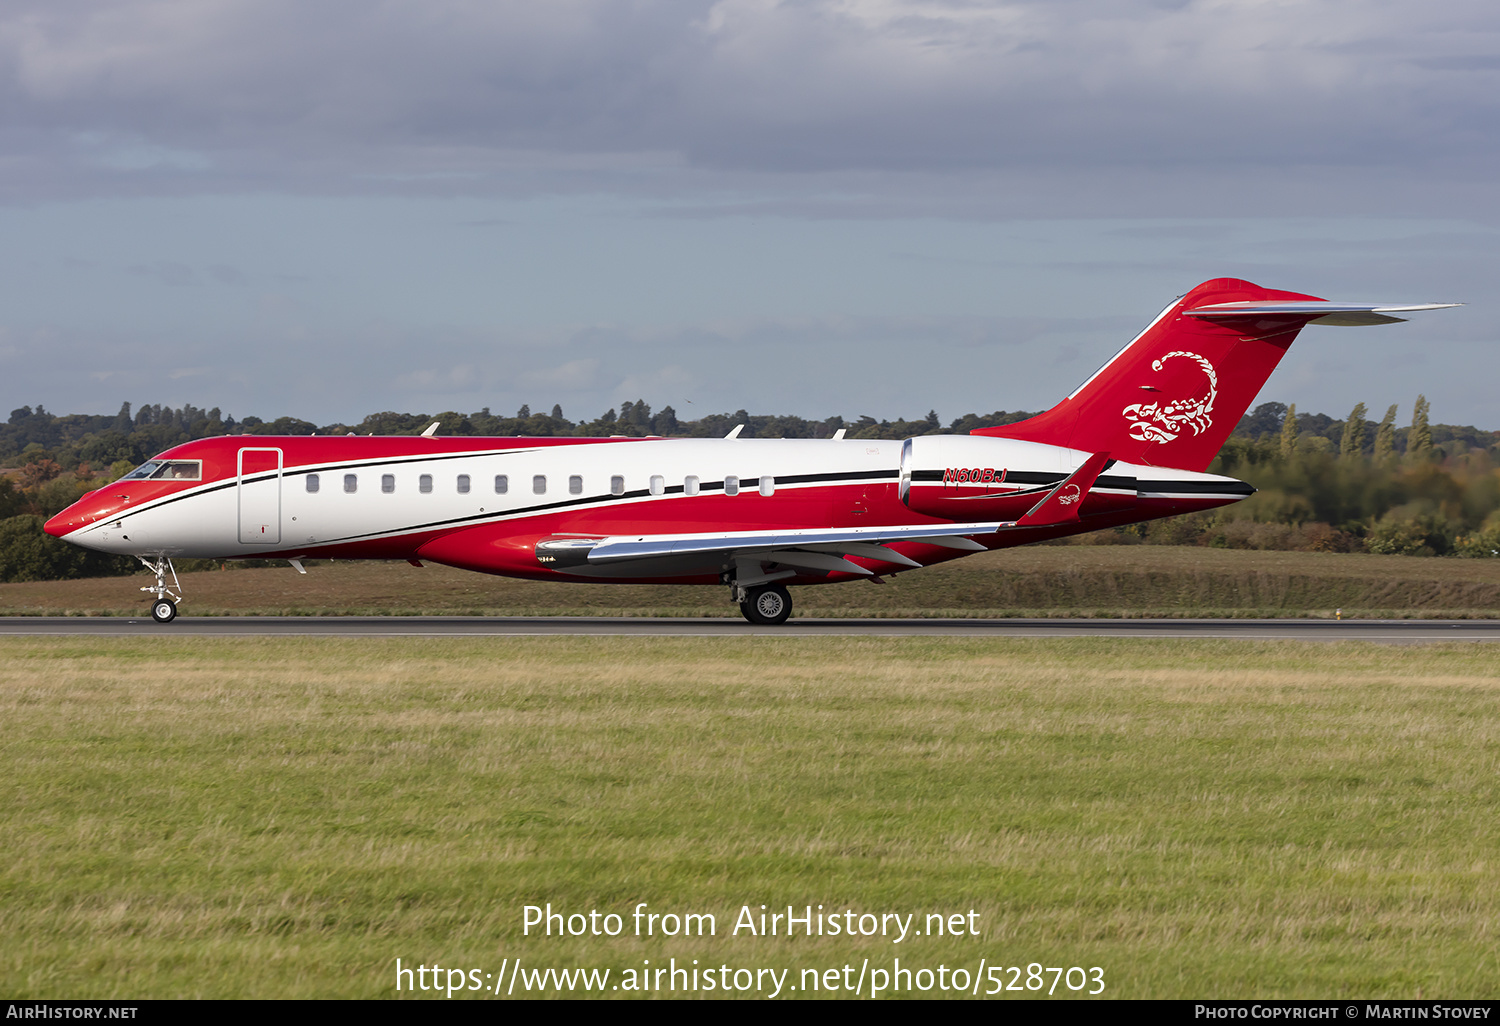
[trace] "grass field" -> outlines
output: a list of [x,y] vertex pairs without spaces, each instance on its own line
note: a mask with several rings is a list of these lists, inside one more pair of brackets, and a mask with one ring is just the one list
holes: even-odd
[[[0,992],[14,997],[393,996],[395,961],[493,972],[517,956],[529,967],[641,968],[644,960],[793,970],[891,964],[1101,966],[1109,997],[1492,996],[1500,989],[1500,690],[1490,647],[1111,640],[553,639],[0,641],[0,772],[5,860],[0,867]],[[830,938],[729,936],[739,908],[763,904],[880,913],[978,913],[980,937]],[[523,937],[523,905],[626,914],[642,900],[655,912],[714,912],[717,936],[668,939]]]
[[[1500,561],[1147,546],[1042,546],[981,554],[894,578],[880,587],[863,582],[793,589],[797,616],[1133,616],[1332,617],[1340,607],[1349,618],[1434,617],[1486,618],[1500,615]],[[420,569],[401,563],[321,563],[303,577],[288,567],[185,574],[183,615],[283,614],[646,615],[739,616],[725,588],[559,584],[518,581],[430,565]],[[0,585],[0,615],[142,615],[148,602],[137,589],[145,577]]]

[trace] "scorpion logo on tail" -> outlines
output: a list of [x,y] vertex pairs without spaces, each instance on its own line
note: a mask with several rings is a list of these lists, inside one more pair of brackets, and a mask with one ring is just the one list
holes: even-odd
[[1167,361],[1177,357],[1187,358],[1196,362],[1206,375],[1208,384],[1207,395],[1147,403],[1136,403],[1125,407],[1122,413],[1130,423],[1130,436],[1137,440],[1160,443],[1170,442],[1180,436],[1185,429],[1191,428],[1193,435],[1200,434],[1212,425],[1211,415],[1217,394],[1217,374],[1212,364],[1201,355],[1183,351],[1173,351],[1154,361],[1151,368],[1159,373]]

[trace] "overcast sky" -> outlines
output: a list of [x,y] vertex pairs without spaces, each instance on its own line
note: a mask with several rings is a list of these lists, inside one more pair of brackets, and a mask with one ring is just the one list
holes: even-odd
[[636,397],[688,417],[719,410],[886,417],[1048,407],[1080,381],[1173,298],[1208,277],[1231,276],[1335,299],[1470,303],[1382,329],[1309,328],[1261,396],[1341,416],[1358,400],[1376,412],[1426,392],[1436,420],[1499,428],[1500,311],[1500,7],[1491,0],[840,0],[383,0],[73,0],[7,0],[0,24],[0,407],[42,403],[53,412],[113,412],[122,401],[219,406],[231,414],[349,421],[370,412],[563,407],[576,420]]

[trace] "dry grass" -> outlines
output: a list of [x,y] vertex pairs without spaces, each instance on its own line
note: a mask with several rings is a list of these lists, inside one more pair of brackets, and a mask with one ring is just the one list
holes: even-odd
[[[4,780],[0,990],[16,996],[390,996],[395,959],[490,970],[518,954],[535,965],[625,967],[671,957],[742,966],[826,967],[868,957],[917,965],[1031,962],[1105,966],[1112,996],[1479,996],[1496,991],[1500,799],[1496,677],[1488,648],[1092,640],[1020,642],[841,639],[243,640],[0,642],[0,780]],[[910,912],[979,910],[981,939],[915,938],[905,944],[725,936],[741,904]],[[719,916],[720,936],[689,941],[522,938],[520,906],[548,901],[566,909],[710,911]]]
[[[1249,551],[1151,546],[1043,546],[982,554],[895,578],[879,587],[862,582],[796,589],[797,614],[807,616],[1315,616],[1390,617],[1488,618],[1500,614],[1500,560],[1423,559],[1410,557]],[[654,615],[737,616],[724,588],[536,583],[474,574],[431,565],[418,570],[404,563],[341,563],[317,565],[304,577],[287,568],[186,574],[184,615],[460,614],[465,615]],[[130,578],[0,585],[0,615],[141,615],[147,603],[137,588],[144,581]]]

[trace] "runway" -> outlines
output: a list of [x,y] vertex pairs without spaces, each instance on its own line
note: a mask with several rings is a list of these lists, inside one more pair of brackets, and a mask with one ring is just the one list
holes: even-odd
[[767,637],[790,638],[821,637],[1100,638],[1173,638],[1421,643],[1445,641],[1500,641],[1500,620],[1418,620],[1346,621],[1318,620],[1065,619],[795,619],[780,627],[764,627],[729,618],[540,617],[530,618],[440,617],[181,617],[163,626],[146,617],[0,617],[0,636],[21,637],[435,637]]

